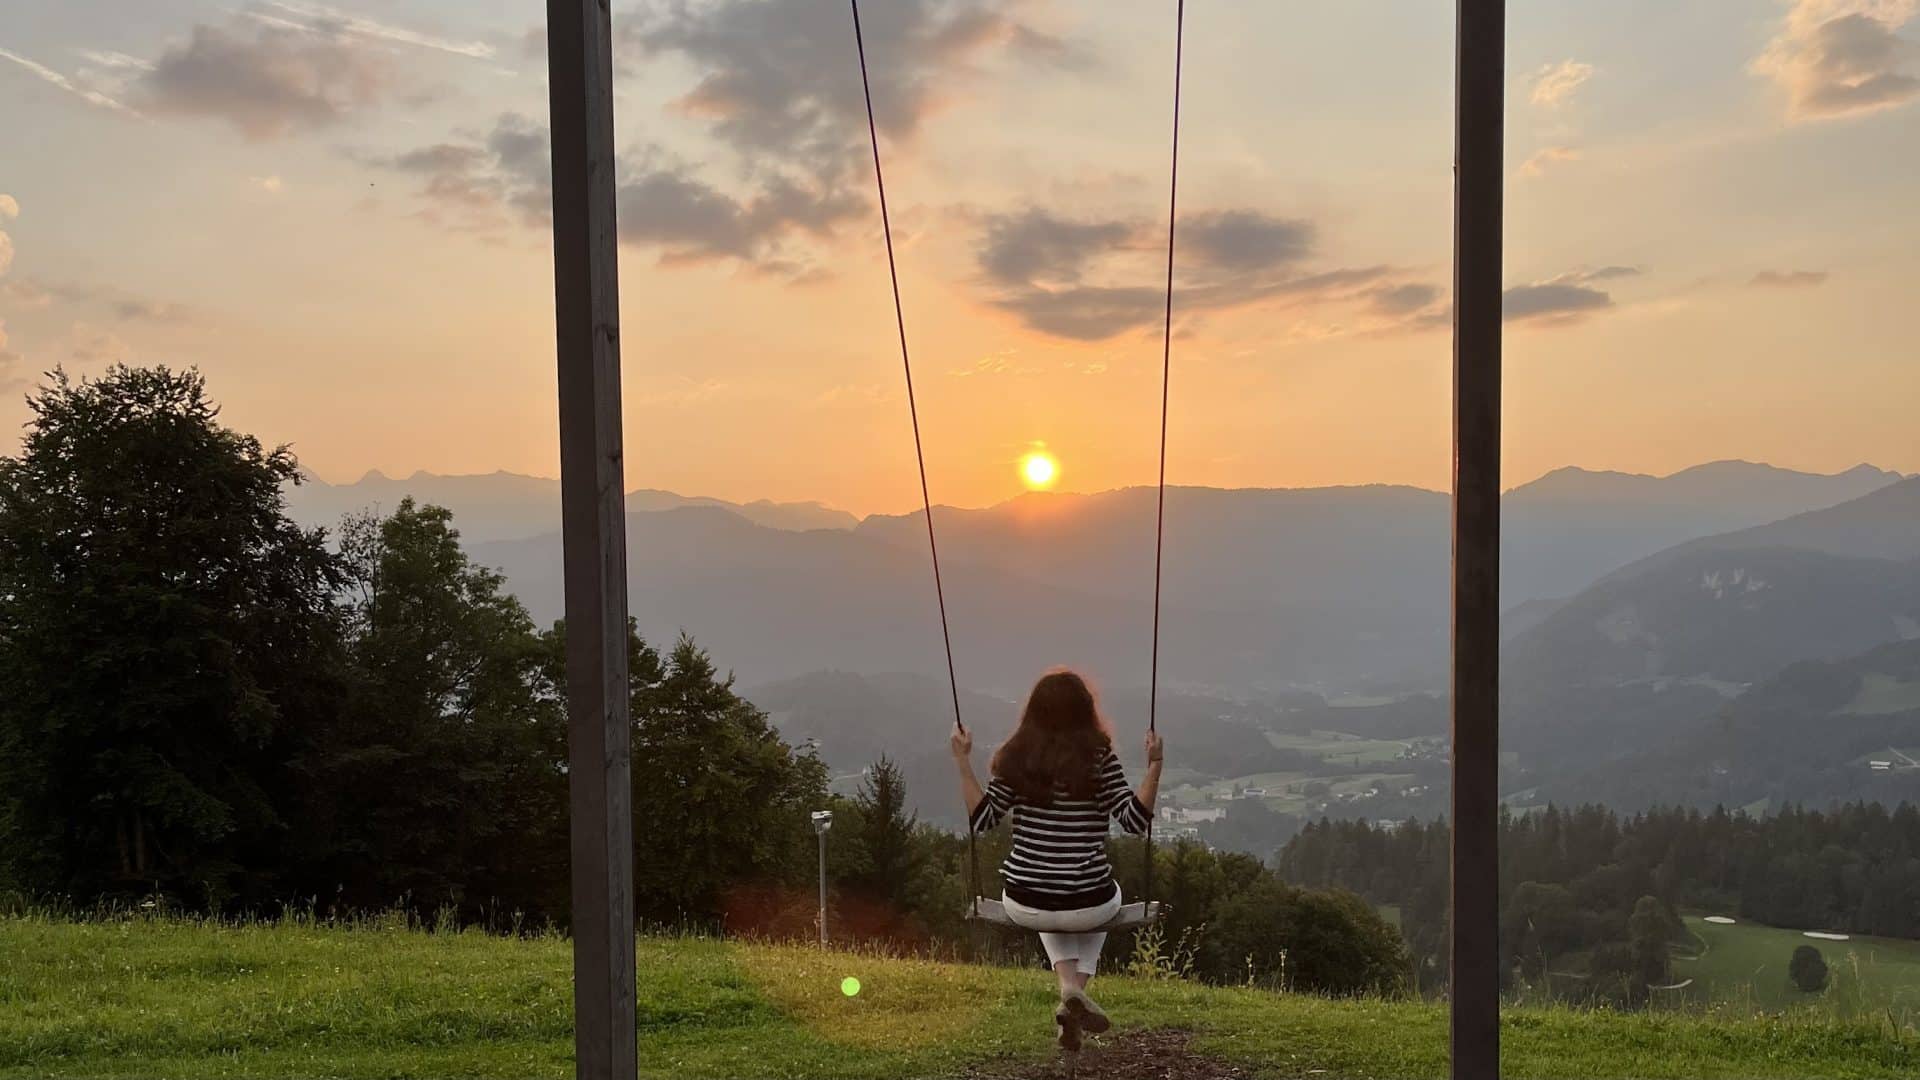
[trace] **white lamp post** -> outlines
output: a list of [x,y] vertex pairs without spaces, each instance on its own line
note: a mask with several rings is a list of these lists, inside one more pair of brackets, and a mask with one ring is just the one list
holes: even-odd
[[828,908],[826,848],[827,836],[832,824],[833,816],[832,811],[812,811],[811,820],[818,839],[819,865],[819,923],[820,943],[824,948],[828,939],[827,922]]

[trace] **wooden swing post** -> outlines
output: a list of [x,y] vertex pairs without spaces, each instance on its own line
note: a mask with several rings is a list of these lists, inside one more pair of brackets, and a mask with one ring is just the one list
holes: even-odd
[[1457,0],[1454,308],[1452,702],[1450,994],[1451,1074],[1454,1080],[1493,1080],[1499,1075],[1498,844],[1498,750],[1502,257],[1504,64],[1504,0]]
[[576,1073],[581,1080],[632,1080],[637,1070],[626,574],[611,43],[608,0],[547,0],[554,262],[565,591]]

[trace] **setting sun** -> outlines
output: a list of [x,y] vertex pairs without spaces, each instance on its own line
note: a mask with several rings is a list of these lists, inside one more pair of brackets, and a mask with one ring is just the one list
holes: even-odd
[[1058,463],[1053,457],[1043,452],[1036,451],[1022,458],[1020,464],[1020,473],[1027,487],[1037,490],[1050,487],[1058,476]]

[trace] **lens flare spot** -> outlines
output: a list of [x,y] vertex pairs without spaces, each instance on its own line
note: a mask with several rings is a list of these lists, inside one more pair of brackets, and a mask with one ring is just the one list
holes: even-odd
[[861,990],[861,984],[857,977],[849,976],[841,980],[840,987],[842,994],[850,998],[858,995]]

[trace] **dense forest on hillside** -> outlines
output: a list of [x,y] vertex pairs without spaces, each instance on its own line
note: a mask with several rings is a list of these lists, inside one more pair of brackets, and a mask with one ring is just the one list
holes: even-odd
[[[1597,977],[1645,970],[1631,985],[1665,982],[1664,944],[1680,934],[1676,914],[1683,910],[1719,913],[1780,927],[1912,938],[1920,936],[1920,810],[1906,803],[1891,811],[1876,803],[1852,803],[1821,811],[1792,807],[1762,818],[1729,811],[1657,810],[1624,818],[1599,805],[1503,816],[1500,827],[1503,968],[1510,978],[1536,977],[1546,968],[1588,976],[1605,988],[1622,984]],[[1383,826],[1365,821],[1321,821],[1309,825],[1284,848],[1276,864],[1282,878],[1299,886],[1344,888],[1399,910],[1402,930],[1426,983],[1444,978],[1448,834],[1444,820]],[[1648,948],[1651,934],[1662,947]]]

